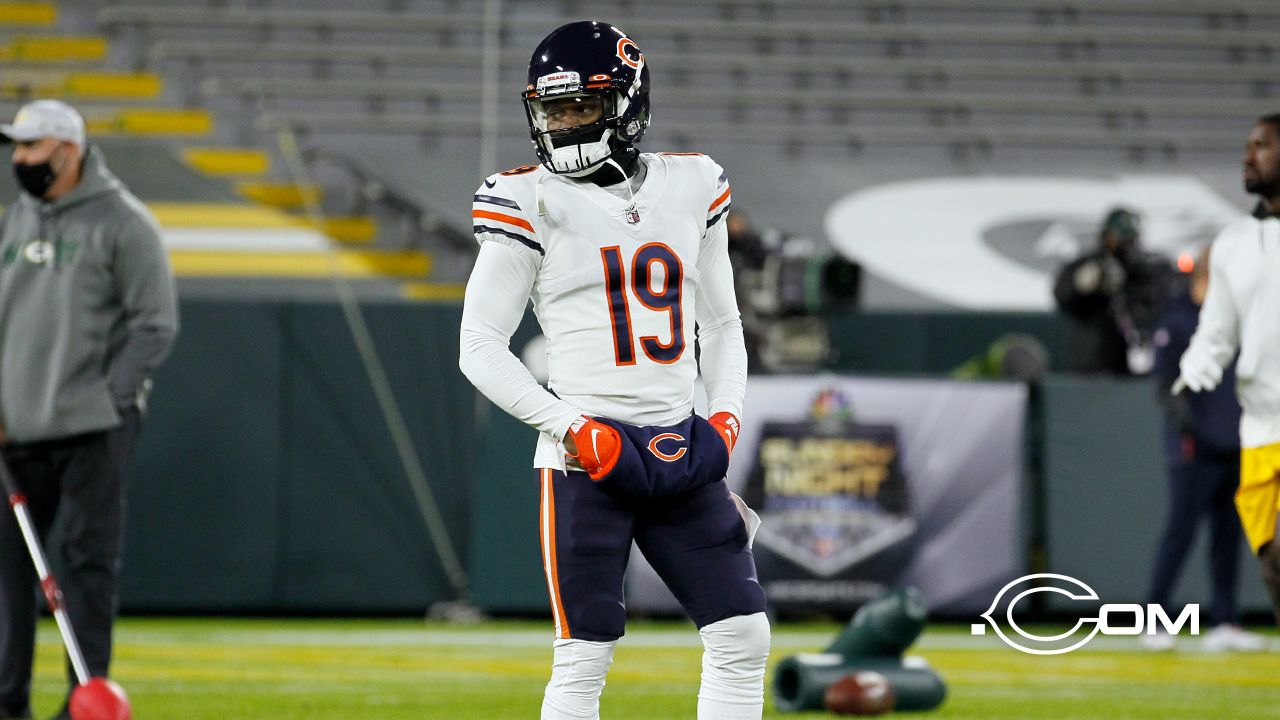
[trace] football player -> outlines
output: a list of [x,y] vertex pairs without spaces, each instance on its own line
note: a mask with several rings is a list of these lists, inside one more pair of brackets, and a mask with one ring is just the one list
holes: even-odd
[[1180,361],[1180,375],[1173,392],[1186,388],[1194,392],[1212,390],[1222,380],[1223,370],[1238,353],[1236,391],[1243,411],[1240,424],[1241,476],[1235,500],[1248,543],[1259,558],[1277,620],[1280,625],[1280,550],[1275,539],[1280,500],[1280,113],[1258,118],[1249,135],[1242,161],[1245,190],[1260,198],[1252,214],[1225,227],[1212,244],[1209,285],[1196,332]]
[[[722,480],[738,433],[746,376],[746,357],[728,253],[725,220],[731,197],[725,173],[712,159],[697,153],[640,153],[636,147],[650,123],[648,60],[633,40],[609,23],[585,21],[562,25],[534,50],[522,96],[538,164],[488,176],[474,196],[473,229],[481,248],[466,290],[461,332],[460,368],[491,401],[541,432],[533,462],[539,481],[542,554],[555,626],[552,674],[542,704],[542,719],[599,718],[599,699],[616,642],[624,633],[624,574],[633,541],[696,623],[705,647],[697,716],[702,720],[760,719],[770,634],[750,544],[757,518]],[[549,391],[539,385],[508,346],[529,299],[547,341]],[[692,413],[699,363],[709,401],[708,419]]]

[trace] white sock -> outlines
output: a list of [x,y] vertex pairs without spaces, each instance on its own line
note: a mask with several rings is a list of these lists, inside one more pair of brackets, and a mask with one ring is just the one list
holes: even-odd
[[616,642],[597,642],[569,639],[558,639],[554,641],[552,675],[545,691],[541,712],[541,720],[599,720],[599,699],[605,684],[605,676],[611,663]]
[[704,646],[702,676],[698,706],[698,720],[760,720],[763,711],[765,667],[769,652],[770,640],[770,628],[764,612],[751,615],[734,617],[703,627],[700,632]]

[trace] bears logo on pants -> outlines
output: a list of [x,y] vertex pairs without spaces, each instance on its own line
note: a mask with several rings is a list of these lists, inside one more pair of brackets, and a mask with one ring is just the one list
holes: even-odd
[[665,440],[669,440],[682,443],[686,440],[683,436],[675,433],[662,433],[652,438],[648,444],[648,450],[656,457],[666,462],[673,462],[678,460],[686,454],[687,448],[681,445],[676,452],[670,454],[663,451],[659,448],[659,443]]

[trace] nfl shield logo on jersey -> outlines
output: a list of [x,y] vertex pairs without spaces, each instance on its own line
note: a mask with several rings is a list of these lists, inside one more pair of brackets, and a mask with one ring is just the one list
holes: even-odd
[[626,209],[625,214],[626,219],[629,224],[637,224],[640,220],[640,216],[638,210],[635,205],[631,205]]

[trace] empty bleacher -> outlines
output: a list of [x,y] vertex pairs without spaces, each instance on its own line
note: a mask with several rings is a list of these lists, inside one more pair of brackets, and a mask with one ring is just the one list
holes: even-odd
[[[220,142],[215,136],[218,119],[200,103],[189,103],[171,80],[157,73],[130,70],[125,46],[97,33],[101,3],[0,2],[0,115],[11,118],[21,104],[36,97],[57,97],[73,103],[84,115],[89,136],[106,151],[110,165],[151,208],[162,225],[173,264],[184,286],[222,294],[245,278],[260,291],[295,293],[313,286],[321,293],[331,273],[352,277],[361,293],[401,295],[406,281],[415,284],[430,277],[433,262],[422,241],[423,233],[394,227],[395,241],[375,245],[381,227],[374,213],[332,214],[315,221],[299,210],[299,188],[293,182],[282,182],[275,151],[255,136],[247,146]],[[5,203],[18,191],[7,175],[0,183]],[[328,247],[333,240],[341,245],[335,253]],[[391,226],[402,219],[393,212]],[[319,198],[317,190],[302,197]]]
[[[872,143],[918,144],[922,133],[947,146],[977,136],[985,146],[1035,145],[1076,147],[1095,140],[1102,147],[1148,146],[1173,155],[1235,148],[1242,120],[1268,110],[1277,89],[1270,63],[1279,48],[1280,8],[1268,3],[1131,0],[1063,3],[930,0],[856,3],[806,0],[794,2],[687,5],[676,3],[508,3],[495,25],[502,88],[518,87],[529,48],[549,29],[581,12],[616,18],[650,52],[656,99],[665,121],[654,128],[679,144],[697,144],[705,132],[757,144],[764,137],[862,147]],[[482,3],[401,2],[346,11],[337,4],[278,1],[225,5],[189,2],[112,4],[97,14],[104,33],[134,39],[136,71],[164,70],[189,79],[190,102],[240,100],[233,110],[270,112],[272,120],[311,130],[475,136],[486,22]],[[503,133],[520,135],[520,116],[504,114]]]
[[[940,173],[1069,166],[1102,171],[1232,167],[1251,119],[1280,107],[1275,61],[1280,54],[1280,6],[1267,0],[767,0],[691,4],[670,0],[471,2],[460,0],[381,0],[356,6],[336,0],[78,0],[53,20],[45,3],[9,12],[28,16],[32,25],[0,33],[0,58],[26,58],[27,68],[0,78],[0,111],[33,94],[68,94],[80,98],[94,130],[135,135],[150,132],[180,143],[187,162],[255,198],[296,212],[305,191],[280,160],[278,130],[296,131],[312,156],[328,158],[329,180],[318,197],[332,217],[326,229],[348,243],[399,248],[434,242],[438,256],[463,251],[452,226],[466,230],[467,195],[483,175],[500,168],[479,166],[490,156],[503,168],[532,161],[519,95],[530,50],[546,32],[565,21],[590,16],[618,23],[649,53],[656,116],[646,149],[708,150],[731,164],[744,198],[772,207],[768,183],[831,183],[850,167],[881,167],[924,162]],[[782,224],[820,235],[819,217],[835,191],[822,190],[804,208],[795,206],[796,190],[778,201]],[[372,198],[382,193],[419,213],[377,217]],[[496,147],[480,152],[488,102],[496,102]],[[54,21],[70,33],[55,53],[39,36]],[[405,216],[435,230],[406,242]],[[497,80],[496,95],[486,96],[486,77]],[[463,261],[437,265],[465,269]]]

